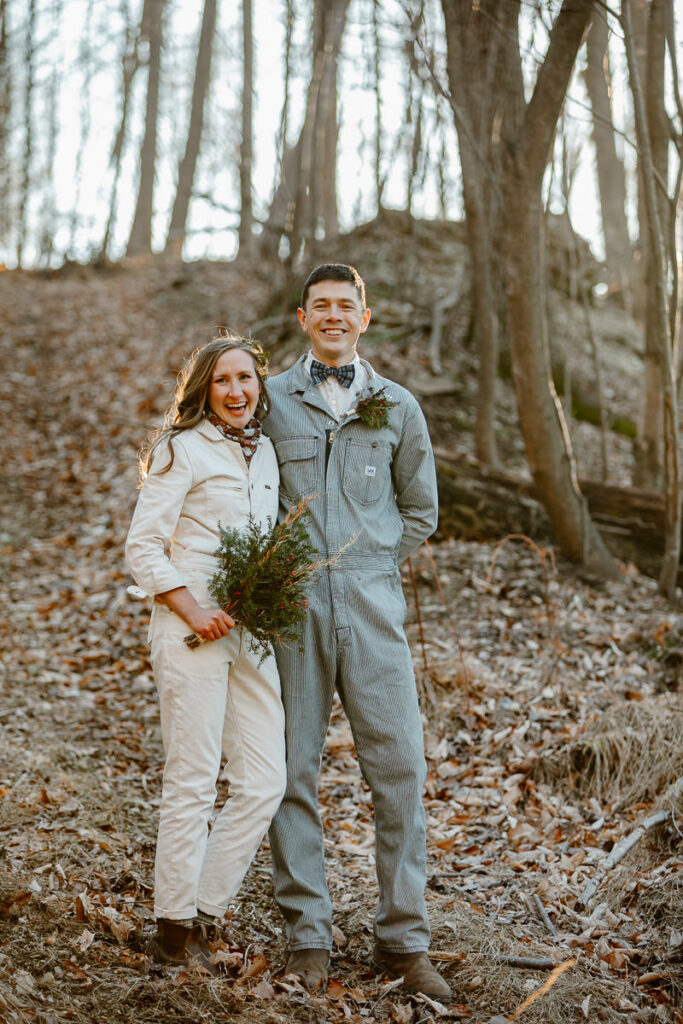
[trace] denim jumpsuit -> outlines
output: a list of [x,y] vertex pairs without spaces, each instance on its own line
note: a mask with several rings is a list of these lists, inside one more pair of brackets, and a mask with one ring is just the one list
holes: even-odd
[[268,381],[271,408],[263,428],[274,443],[280,468],[280,514],[301,498],[318,495],[310,504],[309,535],[317,551],[325,558],[333,556],[355,535],[355,541],[335,563],[322,571],[311,588],[303,645],[283,646],[276,651],[286,714],[288,781],[285,796],[270,828],[270,838],[275,866],[275,895],[286,921],[290,949],[332,948],[332,908],[325,877],[322,826],[318,807],[317,782],[335,687],[349,719],[362,773],[371,790],[376,822],[376,862],[380,901],[373,925],[377,947],[398,953],[428,950],[429,930],[424,894],[426,869],[425,814],[421,796],[426,772],[421,724],[410,652],[403,627],[406,612],[398,565],[434,531],[437,515],[437,493],[433,453],[424,417],[414,396],[398,385],[379,376],[362,360],[369,381],[358,400],[387,387],[384,395],[396,404],[388,412],[388,426],[374,428],[364,424],[353,410],[338,422],[307,372],[305,355],[292,368]]

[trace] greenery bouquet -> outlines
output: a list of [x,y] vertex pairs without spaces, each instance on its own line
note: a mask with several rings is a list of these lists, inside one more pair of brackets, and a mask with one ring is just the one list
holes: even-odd
[[[301,640],[301,627],[307,613],[306,585],[317,571],[335,561],[341,551],[332,559],[315,560],[316,553],[309,540],[304,522],[311,498],[307,498],[291,508],[284,520],[271,529],[264,530],[251,518],[246,529],[220,528],[220,545],[215,554],[219,565],[209,584],[209,590],[213,598],[250,634],[249,645],[251,650],[265,659],[273,642],[295,642]],[[188,647],[194,649],[207,641],[194,633],[184,638]]]

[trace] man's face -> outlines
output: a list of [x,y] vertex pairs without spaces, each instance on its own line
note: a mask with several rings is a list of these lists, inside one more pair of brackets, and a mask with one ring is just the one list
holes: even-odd
[[370,309],[362,309],[357,290],[351,282],[336,280],[324,280],[311,285],[308,292],[305,309],[299,308],[297,312],[302,329],[309,335],[314,357],[329,366],[341,366],[352,361],[355,356],[358,337],[366,330],[370,320]]

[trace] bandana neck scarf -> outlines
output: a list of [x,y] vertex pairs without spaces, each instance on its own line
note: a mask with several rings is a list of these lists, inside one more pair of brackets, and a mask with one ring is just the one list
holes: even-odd
[[241,447],[247,465],[256,451],[261,433],[261,424],[255,417],[250,420],[244,428],[234,427],[212,412],[207,415],[207,419],[218,428],[227,439],[237,442]]

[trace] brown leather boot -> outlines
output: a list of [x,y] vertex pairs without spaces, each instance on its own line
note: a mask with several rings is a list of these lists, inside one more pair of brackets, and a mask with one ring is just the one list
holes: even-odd
[[453,999],[453,995],[448,985],[431,963],[426,953],[422,952],[401,954],[385,951],[375,947],[374,954],[374,963],[377,968],[394,978],[403,977],[402,991],[409,993],[421,993],[442,1003],[450,1003]]
[[329,951],[325,949],[316,948],[293,950],[289,955],[286,966],[285,974],[292,974],[297,976],[306,989],[312,990],[328,979]]
[[170,966],[200,966],[214,976],[219,973],[218,967],[211,962],[211,951],[209,947],[204,926],[198,922],[191,927],[166,919],[157,919],[157,933],[148,945],[147,953],[158,963]]

